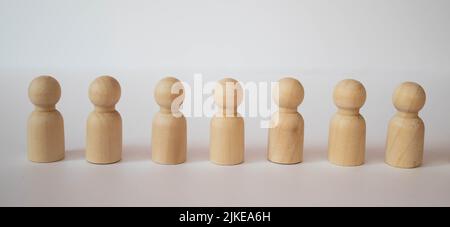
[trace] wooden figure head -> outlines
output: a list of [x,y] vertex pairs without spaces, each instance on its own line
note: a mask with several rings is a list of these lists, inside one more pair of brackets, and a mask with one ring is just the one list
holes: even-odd
[[97,108],[104,109],[113,109],[119,100],[121,95],[121,88],[119,82],[114,78],[110,76],[102,76],[95,79],[91,84],[89,88],[89,97],[91,101]]
[[396,89],[393,95],[393,103],[396,109],[402,112],[411,113],[418,113],[422,109],[425,104],[426,100],[426,94],[423,88],[419,84],[412,82],[404,82]]
[[243,100],[243,90],[240,84],[237,80],[230,78],[226,78],[219,81],[216,86],[214,90],[214,99],[216,104],[221,111],[231,114],[237,113],[237,108]]
[[356,80],[351,79],[347,79],[339,82],[336,86],[334,90],[333,97],[335,105],[340,109],[347,110],[359,110],[364,104],[366,100],[366,92],[365,88],[362,83]]
[[29,98],[32,103],[39,108],[46,109],[53,109],[56,104],[59,100],[61,96],[61,88],[57,80],[50,76],[40,76],[31,81],[28,91]]
[[279,106],[282,111],[282,109],[291,110],[296,110],[299,105],[303,102],[304,96],[304,89],[301,83],[296,79],[290,77],[286,77],[278,81],[278,86],[275,87],[274,91],[273,96],[275,103]]
[[185,94],[184,92],[184,88],[181,82],[177,79],[173,77],[167,77],[160,80],[156,86],[154,93],[155,100],[160,107],[162,111],[171,112],[177,112],[183,102]]

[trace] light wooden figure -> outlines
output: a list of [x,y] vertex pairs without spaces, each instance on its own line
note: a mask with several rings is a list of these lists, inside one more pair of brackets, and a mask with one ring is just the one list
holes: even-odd
[[295,164],[303,161],[304,124],[303,117],[297,111],[298,106],[302,103],[304,96],[304,89],[301,83],[297,80],[293,78],[282,78],[279,82],[273,93],[275,102],[279,107],[279,111],[273,115],[269,131],[268,150],[268,160],[275,163],[284,164]]
[[210,134],[210,160],[214,163],[220,165],[234,165],[242,163],[244,160],[244,121],[237,111],[238,105],[242,102],[242,98],[243,91],[241,86],[238,81],[230,78],[220,80],[214,89],[214,98],[215,102],[218,107],[218,113],[211,119]]
[[28,118],[28,133],[27,137],[28,155],[28,159],[33,162],[45,163],[58,161],[64,159],[65,154],[64,125],[63,118],[59,111],[54,107],[61,97],[61,88],[57,80],[50,76],[41,76],[34,79],[29,86],[28,93],[30,101],[35,105],[35,109]]
[[388,130],[386,150],[386,155],[385,159],[386,163],[394,167],[403,168],[414,168],[420,166],[423,160],[424,140],[424,134],[425,128],[424,123],[417,113],[424,107],[426,100],[426,94],[423,88],[419,84],[412,82],[405,82],[396,89],[393,95],[393,103],[398,112],[391,120],[389,124]]
[[160,111],[154,117],[152,125],[152,160],[157,163],[162,164],[178,164],[186,162],[187,137],[186,120],[182,113],[179,110],[184,98],[184,89],[182,83],[177,79],[172,77],[168,77],[161,80],[157,85],[154,94],[156,101],[160,107]]
[[366,91],[363,85],[358,81],[349,79],[339,82],[335,88],[333,95],[335,105],[338,107],[338,111],[333,117],[330,124],[328,152],[328,158],[331,163],[341,166],[358,166],[364,164],[365,158],[366,130],[366,125],[363,116],[359,113],[359,109],[364,105],[366,98]]
[[94,80],[89,87],[89,97],[96,109],[90,113],[87,121],[86,148],[86,158],[88,162],[96,164],[108,164],[117,162],[121,160],[122,152],[122,120],[120,114],[116,111],[115,106],[119,100],[121,95],[121,88],[119,82],[111,76],[102,76]]

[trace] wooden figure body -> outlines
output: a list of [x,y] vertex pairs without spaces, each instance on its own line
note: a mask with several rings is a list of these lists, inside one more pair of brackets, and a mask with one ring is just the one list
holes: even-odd
[[359,110],[364,104],[366,99],[366,91],[364,87],[360,82],[350,79],[339,82],[335,89],[333,95],[335,104],[338,108],[338,112],[333,117],[330,124],[329,135],[328,158],[331,163],[341,166],[358,166],[364,164],[365,158],[366,126],[365,121],[362,115],[360,115]]
[[394,107],[399,111],[391,120],[389,124],[387,137],[385,162],[393,167],[404,168],[414,168],[420,166],[423,160],[424,140],[424,134],[425,128],[424,123],[417,113],[425,106],[426,94],[423,88],[419,84],[411,82],[405,82],[398,87],[394,93],[393,98]]
[[178,164],[186,162],[187,136],[186,119],[179,110],[180,107],[184,99],[184,89],[182,83],[177,79],[172,77],[168,77],[163,79],[157,84],[154,95],[156,101],[160,107],[160,110],[154,117],[152,125],[152,160],[157,163],[162,164]]
[[242,101],[242,95],[243,91],[238,81],[230,78],[226,78],[218,82],[218,83],[214,91],[214,100],[219,109],[218,113],[211,119],[210,134],[210,159],[213,163],[221,165],[234,165],[242,163],[244,159],[245,142],[244,141],[244,121],[237,111],[237,107]]
[[121,95],[121,90],[119,82],[111,76],[101,76],[92,82],[89,89],[89,98],[96,108],[89,116],[87,122],[86,147],[86,158],[88,162],[96,164],[108,164],[117,162],[121,160],[122,152],[122,120],[120,114],[116,111],[115,106],[119,100]]
[[58,161],[64,159],[65,154],[64,125],[63,118],[59,111],[54,107],[61,97],[61,88],[57,80],[50,76],[41,76],[34,79],[29,86],[28,94],[31,101],[36,107],[29,117],[28,122],[27,134],[28,158],[30,161],[44,163]]
[[302,103],[304,96],[304,91],[303,87],[299,81],[293,78],[284,78],[279,81],[278,87],[274,93],[274,100],[280,108],[278,112],[273,115],[269,131],[268,150],[268,160],[275,163],[284,164],[295,164],[303,161],[304,124],[303,117],[297,111],[298,106]]

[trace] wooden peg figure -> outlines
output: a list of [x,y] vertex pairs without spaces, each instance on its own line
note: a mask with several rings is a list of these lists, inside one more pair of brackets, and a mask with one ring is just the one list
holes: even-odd
[[168,77],[161,80],[157,85],[154,94],[156,101],[160,107],[160,111],[154,117],[152,125],[152,160],[157,163],[162,164],[180,164],[186,162],[187,137],[186,120],[182,113],[179,110],[184,98],[184,89],[182,83],[177,79],[172,77]]
[[424,134],[425,128],[424,123],[417,113],[424,107],[426,100],[426,94],[423,88],[419,84],[412,82],[405,82],[396,89],[393,95],[393,104],[398,111],[389,123],[386,150],[386,155],[385,159],[386,163],[394,167],[403,168],[414,168],[420,166],[423,160],[424,140]]
[[215,102],[218,107],[218,112],[212,119],[210,129],[210,160],[214,163],[220,165],[234,165],[242,163],[244,160],[244,121],[237,111],[238,106],[242,101],[243,90],[238,81],[230,78],[220,80],[214,89],[214,98]]
[[86,158],[88,162],[96,164],[108,164],[117,162],[121,160],[122,150],[122,120],[120,114],[116,111],[115,106],[119,100],[121,95],[121,88],[119,82],[111,76],[101,76],[94,80],[89,87],[89,97],[95,108],[93,112],[89,115],[87,122],[87,133],[86,138],[87,142],[86,149]]
[[29,86],[28,93],[30,101],[35,105],[35,109],[29,117],[28,122],[27,136],[28,150],[28,159],[33,162],[45,163],[58,161],[64,159],[65,154],[64,125],[63,118],[59,111],[54,107],[61,97],[61,88],[57,80],[50,76],[41,76],[34,79]]
[[274,92],[273,98],[279,107],[279,111],[273,115],[269,131],[268,154],[268,160],[275,163],[286,164],[295,164],[303,161],[304,124],[303,118],[297,111],[298,106],[302,103],[304,96],[304,90],[302,84],[297,80],[293,78],[282,78],[279,82]]
[[363,164],[365,160],[365,151],[366,125],[363,116],[359,113],[359,109],[364,105],[366,98],[366,91],[363,85],[358,81],[349,79],[339,82],[335,88],[333,95],[335,104],[338,108],[337,112],[333,117],[330,124],[328,154],[329,161],[335,165],[344,166],[358,166]]

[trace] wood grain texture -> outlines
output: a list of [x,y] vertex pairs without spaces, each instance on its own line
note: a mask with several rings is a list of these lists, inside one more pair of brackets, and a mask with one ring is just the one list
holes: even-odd
[[360,115],[359,110],[364,104],[366,99],[366,92],[364,86],[358,81],[349,79],[339,82],[335,88],[333,95],[334,103],[338,108],[338,112],[331,118],[329,133],[328,154],[328,158],[331,163],[341,166],[358,166],[364,164],[365,158],[366,130],[366,124],[364,118]]
[[423,163],[424,140],[425,127],[422,119],[418,116],[418,112],[422,109],[426,101],[426,94],[423,88],[419,84],[412,82],[405,82],[398,87],[394,93],[393,98],[394,107],[399,111],[391,120],[388,127],[388,132],[386,146],[386,155],[385,159],[386,163],[394,167],[401,168],[414,168],[419,166]]
[[187,144],[187,131],[186,120],[182,113],[179,110],[184,98],[184,89],[182,83],[177,79],[172,77],[168,77],[163,79],[157,84],[154,95],[156,101],[160,107],[160,110],[154,117],[152,125],[152,160],[157,163],[162,164],[180,164],[186,162]]
[[282,78],[279,82],[274,92],[274,100],[280,108],[278,112],[273,115],[271,122],[271,128],[269,129],[268,150],[268,160],[275,163],[284,164],[295,164],[303,161],[304,128],[304,121],[302,116],[297,111],[298,106],[302,103],[304,96],[304,91],[303,87],[299,81],[293,78]]
[[35,105],[35,109],[28,118],[27,137],[27,141],[28,159],[33,162],[45,163],[58,161],[64,159],[65,153],[64,127],[63,118],[59,111],[55,109],[55,105],[59,101],[61,94],[61,88],[57,80],[50,76],[41,76],[34,79],[30,84],[28,91],[30,101]]
[[242,88],[237,80],[226,78],[220,81],[219,81],[214,91],[214,99],[216,104],[219,108],[219,112],[215,115],[211,121],[210,130],[210,158],[211,162],[221,165],[235,165],[244,162],[244,153],[245,147],[244,134],[244,119],[238,114],[237,109],[238,105],[242,102]]
[[102,76],[92,82],[89,89],[89,97],[96,109],[90,113],[87,121],[86,140],[86,158],[88,162],[96,164],[108,164],[120,161],[122,156],[122,120],[120,114],[116,111],[115,106],[119,100],[121,95],[121,90],[119,82],[111,76]]

